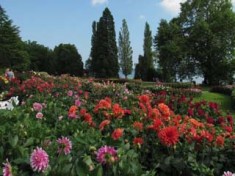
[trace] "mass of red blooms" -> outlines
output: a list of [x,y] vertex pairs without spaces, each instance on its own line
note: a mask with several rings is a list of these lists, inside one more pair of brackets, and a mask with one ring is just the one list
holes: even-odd
[[[135,152],[141,155],[147,152],[151,153],[155,148],[159,147],[159,156],[163,151],[167,157],[167,151],[177,151],[181,147],[191,146],[197,152],[205,147],[214,148],[221,150],[227,146],[235,148],[234,143],[235,136],[234,125],[234,120],[231,114],[222,113],[218,104],[211,102],[202,101],[193,103],[192,98],[181,95],[169,95],[164,91],[157,93],[146,92],[142,95],[133,95],[131,98],[125,95],[125,98],[121,96],[117,98],[111,95],[102,95],[99,99],[95,99],[96,93],[94,90],[90,90],[89,87],[85,89],[80,81],[74,81],[71,77],[69,81],[63,78],[59,81],[66,82],[62,84],[54,79],[50,78],[46,81],[39,77],[34,76],[24,81],[13,80],[9,95],[24,95],[30,102],[30,96],[38,93],[40,98],[46,96],[51,101],[61,100],[57,105],[63,107],[59,110],[63,113],[57,113],[60,119],[59,123],[63,124],[69,132],[66,136],[70,135],[71,139],[76,138],[83,134],[87,133],[84,138],[90,138],[90,134],[95,133],[94,138],[90,140],[95,142],[91,145],[96,145],[96,142],[103,145],[114,144],[115,148],[122,147],[126,150],[132,150],[137,149]],[[49,119],[48,114],[54,115],[53,103],[49,104],[51,112],[46,112],[42,122],[46,124],[47,120]],[[50,121],[48,124],[52,127],[53,121]],[[68,116],[62,120],[61,116]],[[75,128],[68,129],[75,124]],[[90,145],[90,141],[83,142]],[[88,84],[93,84],[90,80]],[[46,106],[43,110],[47,111]],[[77,146],[76,142],[73,146]]]

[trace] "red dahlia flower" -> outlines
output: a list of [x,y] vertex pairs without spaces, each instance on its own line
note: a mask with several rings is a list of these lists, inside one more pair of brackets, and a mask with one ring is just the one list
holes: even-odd
[[172,146],[176,144],[178,142],[179,138],[179,134],[177,128],[173,126],[168,126],[170,127],[166,127],[162,129],[162,130],[158,132],[158,136],[162,144],[166,145],[167,146]]

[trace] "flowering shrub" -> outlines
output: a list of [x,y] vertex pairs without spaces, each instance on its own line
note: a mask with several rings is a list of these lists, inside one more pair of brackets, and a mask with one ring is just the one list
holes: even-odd
[[184,83],[159,83],[159,84],[173,88],[177,88],[188,89],[193,88],[194,84],[190,82],[186,82]]
[[[95,83],[91,80],[83,80],[65,76],[59,77],[33,77],[18,84],[19,88],[11,87],[11,94],[21,95],[22,100],[20,105],[10,112],[5,110],[1,110],[0,139],[0,162],[4,163],[2,169],[3,174],[8,172],[14,175],[35,175],[39,174],[50,175],[89,175],[93,176],[112,175],[135,175],[139,176],[168,175],[222,175],[226,171],[235,172],[235,157],[234,153],[235,145],[235,134],[233,116],[222,113],[218,105],[212,102],[205,102],[193,103],[191,98],[179,95],[169,95],[165,92],[160,92],[156,94],[149,92],[142,94],[135,95],[124,85],[109,83]],[[45,88],[39,89],[38,81],[44,84]],[[20,89],[23,85],[26,89]]]

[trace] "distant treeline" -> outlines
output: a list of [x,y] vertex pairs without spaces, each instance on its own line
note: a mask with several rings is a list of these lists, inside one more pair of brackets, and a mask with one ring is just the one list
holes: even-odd
[[[214,85],[225,84],[234,82],[235,66],[235,54],[234,50],[235,46],[235,14],[232,9],[232,5],[231,0],[227,1],[223,0],[206,0],[202,1],[194,0],[186,0],[181,6],[181,11],[178,16],[168,21],[162,19],[160,23],[155,36],[152,36],[152,32],[148,23],[145,24],[143,47],[144,55],[139,55],[138,62],[135,66],[135,73],[134,78],[149,81],[158,80],[164,82],[173,82],[177,80],[191,79],[196,75],[203,76],[205,84]],[[105,8],[102,15],[99,20],[92,23],[91,49],[90,56],[84,65],[81,57],[74,44],[60,44],[53,49],[47,47],[37,43],[36,41],[22,41],[20,36],[18,27],[16,27],[6,14],[5,10],[0,5],[0,67],[5,68],[10,67],[15,70],[21,71],[25,70],[44,71],[54,75],[67,74],[81,76],[85,75],[100,78],[118,78],[120,70],[126,78],[133,72],[133,64],[132,57],[133,51],[131,46],[127,21],[123,19],[121,28],[119,32],[117,45],[114,19],[109,9]]]

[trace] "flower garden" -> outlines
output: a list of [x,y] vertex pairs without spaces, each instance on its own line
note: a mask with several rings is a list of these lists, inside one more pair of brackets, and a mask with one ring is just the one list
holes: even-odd
[[[1,110],[0,139],[0,160],[2,164],[1,173],[5,176],[31,176],[42,175],[57,176],[61,175],[82,176],[117,176],[121,175],[130,176],[179,176],[209,176],[232,175],[235,171],[235,139],[234,120],[231,114],[224,113],[216,103],[203,101],[195,103],[191,94],[182,94],[180,89],[176,92],[166,91],[163,86],[149,90],[145,89],[136,91],[135,86],[131,85],[108,82],[97,82],[91,79],[81,79],[64,75],[56,77],[45,74],[26,74],[20,79],[15,79],[10,82],[2,81],[1,99],[6,99],[13,96],[20,96],[20,104],[11,111],[7,110]],[[192,92],[199,92],[195,88]],[[190,91],[188,87],[186,92]]]

